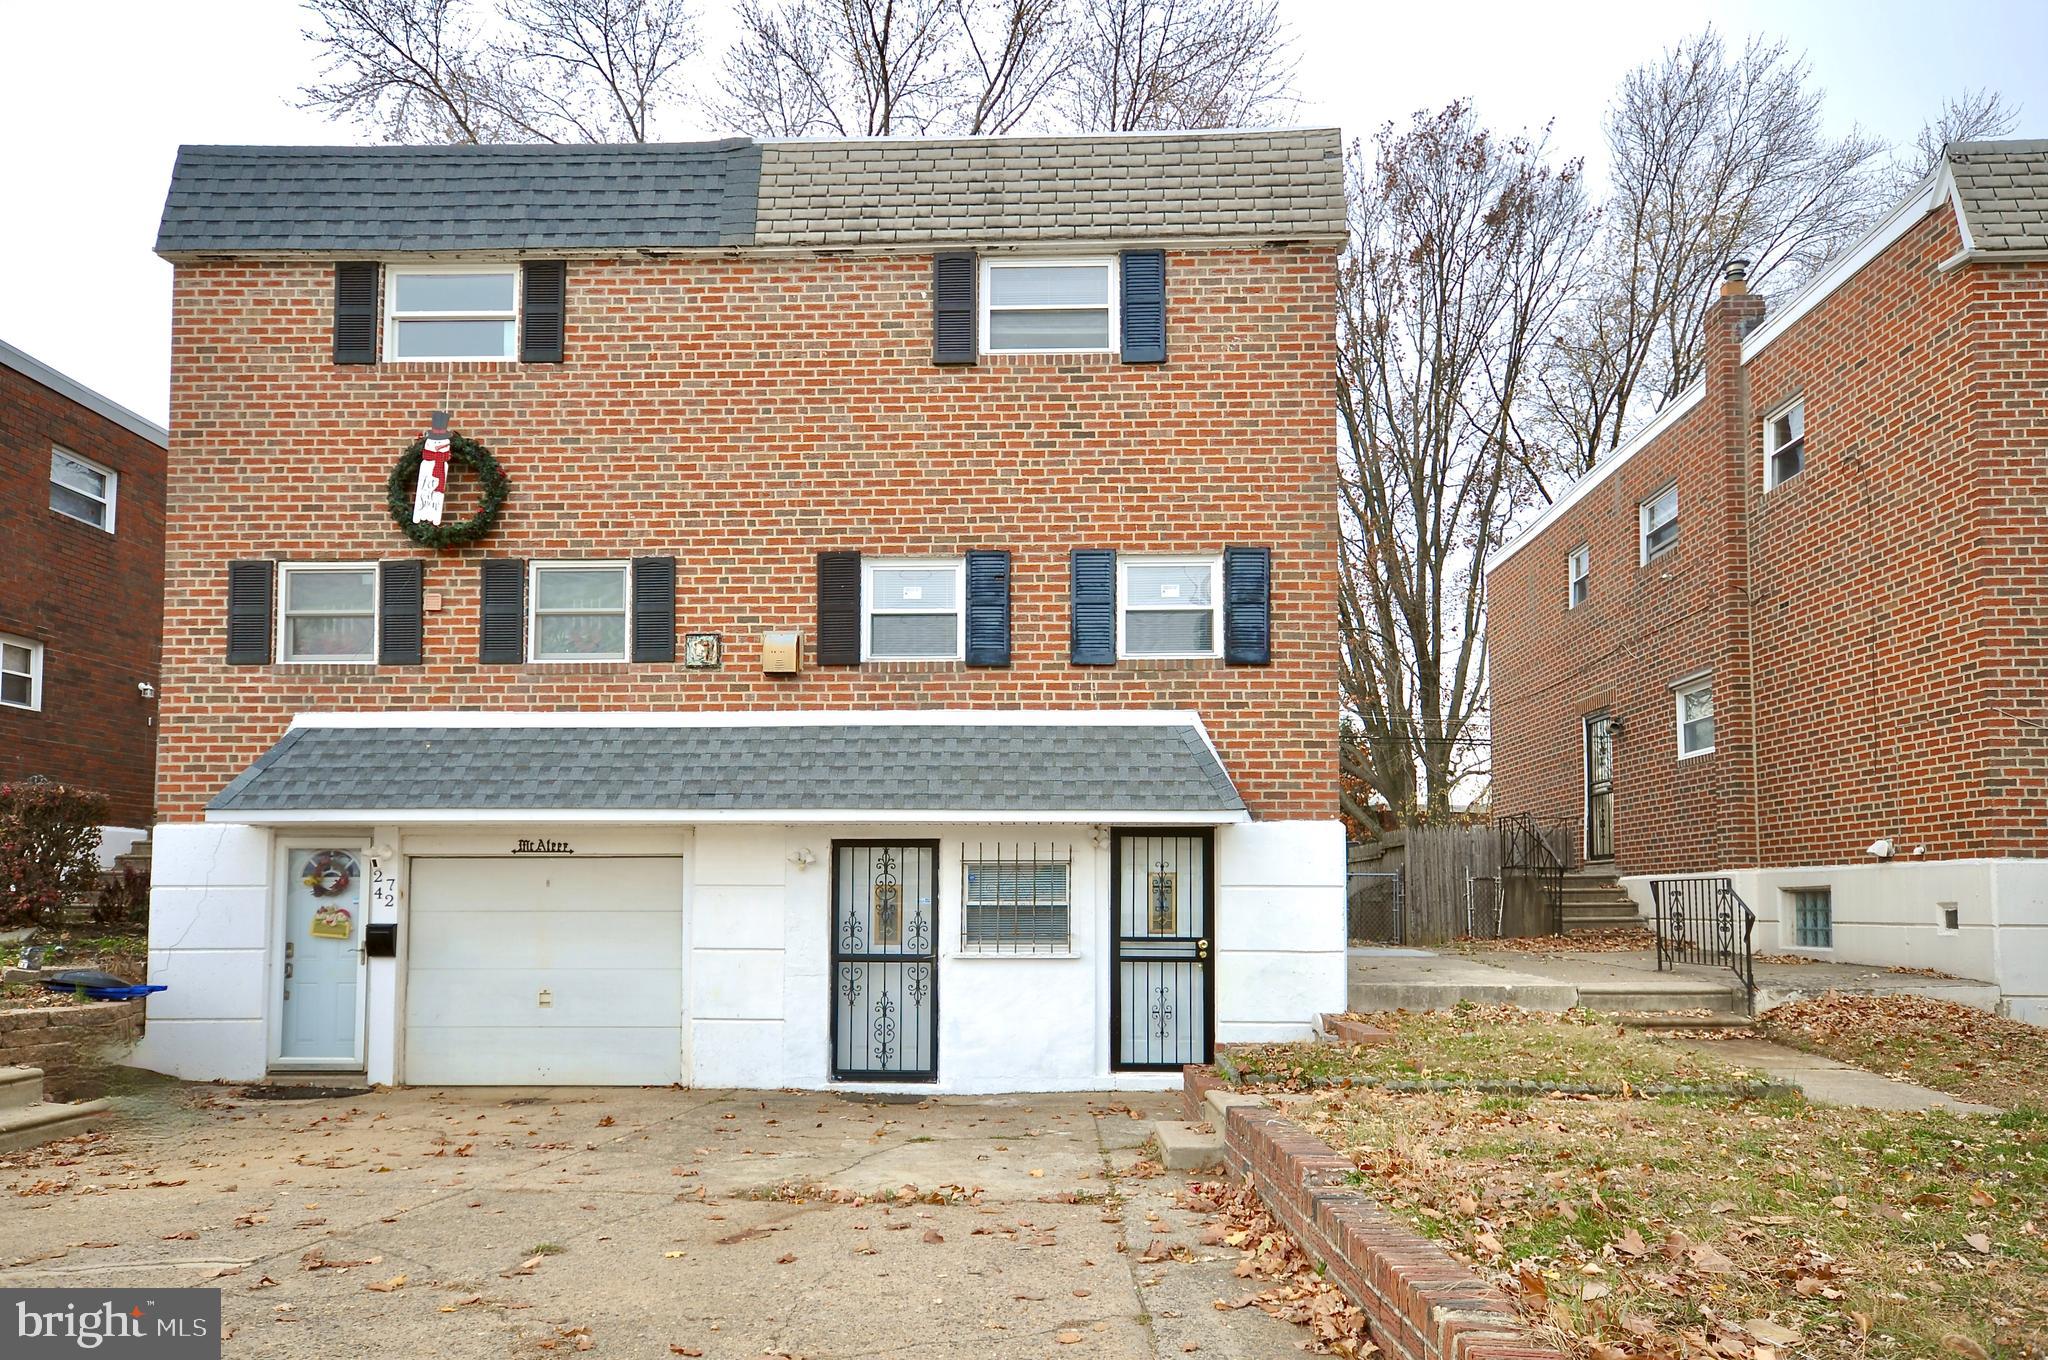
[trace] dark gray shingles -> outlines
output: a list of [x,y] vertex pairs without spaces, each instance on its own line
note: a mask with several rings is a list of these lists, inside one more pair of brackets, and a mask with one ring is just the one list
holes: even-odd
[[620,146],[303,147],[185,146],[178,155],[155,249],[164,254],[332,253],[636,247],[713,247],[748,243],[752,228],[761,149],[743,138],[710,142]]
[[1947,150],[1948,163],[1954,176],[1961,209],[1976,249],[1993,253],[2005,251],[2048,251],[2048,139],[1951,143]]
[[1192,724],[1080,725],[856,724],[825,726],[412,728],[408,727],[310,727],[294,729],[218,794],[208,809],[222,812],[463,809],[778,810],[1055,812],[1238,812],[1245,808],[1225,772]]

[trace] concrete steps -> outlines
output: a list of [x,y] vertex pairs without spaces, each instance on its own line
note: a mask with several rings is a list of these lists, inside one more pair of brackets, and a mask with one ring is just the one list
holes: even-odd
[[1267,1103],[1261,1096],[1221,1089],[1212,1089],[1205,1093],[1204,1102],[1207,1118],[1202,1124],[1163,1120],[1154,1123],[1154,1137],[1160,1148],[1162,1165],[1168,1170],[1196,1171],[1222,1167],[1224,1163],[1224,1145],[1222,1132],[1228,1109],[1238,1105],[1263,1105]]
[[1611,872],[1582,870],[1567,872],[1562,879],[1561,902],[1564,928],[1567,932],[1624,928],[1641,924],[1640,908]]
[[43,1071],[28,1067],[0,1067],[0,1154],[17,1151],[89,1131],[94,1123],[103,1121],[111,1111],[110,1103],[105,1099],[71,1103],[43,1101]]

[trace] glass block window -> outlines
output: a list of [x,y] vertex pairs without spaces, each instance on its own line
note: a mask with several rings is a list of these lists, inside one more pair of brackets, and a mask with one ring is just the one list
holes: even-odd
[[963,908],[961,945],[963,952],[1022,954],[1065,954],[1071,949],[1070,924],[1071,857],[1064,853],[1058,858],[1038,848],[975,847],[973,855],[963,862]]
[[1831,890],[1827,888],[1797,889],[1791,892],[1793,923],[1793,943],[1797,948],[1828,949],[1833,948]]

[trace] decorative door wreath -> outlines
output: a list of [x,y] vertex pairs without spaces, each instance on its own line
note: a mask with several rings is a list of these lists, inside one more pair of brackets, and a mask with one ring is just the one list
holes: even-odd
[[329,898],[339,896],[348,889],[358,871],[357,861],[348,852],[337,850],[322,850],[308,857],[300,879],[315,898]]
[[461,434],[450,432],[450,463],[467,467],[478,478],[483,492],[478,510],[468,519],[439,524],[415,522],[412,513],[414,494],[427,436],[414,439],[401,457],[387,480],[387,507],[395,522],[415,543],[434,548],[462,547],[483,538],[492,528],[509,493],[509,481],[489,448]]

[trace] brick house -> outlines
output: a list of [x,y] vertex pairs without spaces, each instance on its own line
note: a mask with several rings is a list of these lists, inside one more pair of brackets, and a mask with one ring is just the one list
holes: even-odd
[[1733,267],[1708,315],[1706,377],[1570,489],[1497,555],[1489,575],[1497,807],[1581,822],[1584,855],[1611,863],[1646,907],[1657,879],[1722,874],[1757,918],[1756,948],[1858,962],[1928,966],[1998,983],[2013,1014],[2048,1020],[2048,711],[2040,703],[2048,667],[2048,566],[2041,513],[2048,493],[2048,141],[1952,144],[1940,169],[1837,264],[1797,295],[1769,307]]
[[144,835],[154,819],[156,690],[163,601],[165,430],[4,342],[0,342],[0,595],[0,783],[37,776],[107,794],[113,823],[103,829],[103,862]]
[[[169,573],[151,979],[161,982],[138,1063],[198,1078],[326,1070],[409,1084],[555,1082],[774,1087],[913,1081],[952,1091],[1154,1084],[1223,1041],[1297,1035],[1344,1000],[1343,855],[1336,805],[1334,430],[1327,389],[1344,210],[1338,134],[1313,131],[1043,139],[684,144],[628,147],[185,148],[175,170],[157,249],[176,265]],[[510,491],[489,534],[462,548],[419,547],[387,502],[387,479],[435,413],[495,455]],[[478,478],[457,461],[448,521],[478,509]]]

